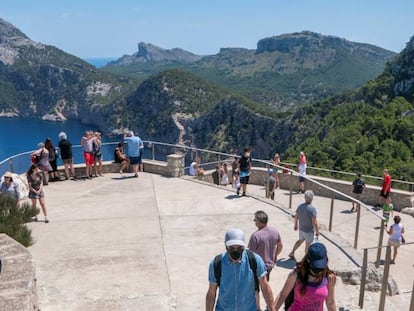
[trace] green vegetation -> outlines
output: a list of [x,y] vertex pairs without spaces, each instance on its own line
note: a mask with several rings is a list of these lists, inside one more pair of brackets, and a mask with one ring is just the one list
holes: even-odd
[[33,241],[31,235],[31,230],[27,228],[26,223],[31,221],[32,217],[36,216],[39,212],[39,209],[33,209],[30,204],[25,203],[18,207],[15,199],[9,196],[0,196],[0,233],[4,233],[23,245],[27,247],[33,244]]

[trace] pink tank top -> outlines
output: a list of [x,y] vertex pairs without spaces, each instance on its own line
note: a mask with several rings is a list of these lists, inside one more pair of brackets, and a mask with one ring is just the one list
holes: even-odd
[[328,278],[324,277],[321,283],[317,284],[308,282],[306,287],[306,291],[303,297],[300,292],[301,287],[302,287],[300,283],[297,283],[294,289],[294,301],[290,307],[288,311],[323,311],[324,302],[328,296],[328,292],[327,279]]

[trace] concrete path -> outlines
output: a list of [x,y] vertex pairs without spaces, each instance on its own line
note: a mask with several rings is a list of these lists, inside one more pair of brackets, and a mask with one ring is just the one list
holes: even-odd
[[[39,222],[29,224],[36,243],[29,248],[36,264],[40,307],[42,311],[71,310],[77,311],[94,310],[204,310],[205,294],[208,286],[207,273],[209,261],[217,254],[224,251],[224,234],[229,227],[241,227],[245,232],[247,241],[255,228],[252,215],[259,209],[266,211],[270,218],[269,224],[278,228],[282,236],[284,247],[277,267],[272,273],[270,283],[276,297],[282,287],[287,275],[295,263],[286,257],[297,238],[290,213],[303,201],[303,194],[293,196],[293,210],[289,210],[289,196],[286,190],[277,190],[275,202],[264,198],[264,187],[248,185],[248,197],[238,197],[230,187],[221,187],[208,184],[189,178],[168,178],[143,172],[139,178],[129,178],[130,174],[110,174],[90,180],[80,180],[50,183],[45,189],[46,200],[50,223]],[[360,238],[357,251],[352,249],[356,214],[349,213],[350,203],[336,200],[333,233],[323,229],[321,240],[328,248],[330,267],[335,270],[358,269],[356,263],[361,263],[362,247],[377,246],[379,221],[369,212],[363,210]],[[400,248],[396,265],[391,266],[391,272],[403,294],[391,297],[387,295],[386,310],[408,310],[414,278],[414,244]],[[338,281],[336,297],[340,310],[358,310],[359,286],[346,285]],[[321,227],[328,228],[330,202],[329,198],[316,197],[313,203],[317,205]],[[366,292],[364,310],[378,310],[379,293]],[[407,241],[414,241],[414,217],[402,215]],[[296,254],[296,258],[302,258],[304,250],[303,246]],[[375,261],[376,251],[370,251],[370,261]]]

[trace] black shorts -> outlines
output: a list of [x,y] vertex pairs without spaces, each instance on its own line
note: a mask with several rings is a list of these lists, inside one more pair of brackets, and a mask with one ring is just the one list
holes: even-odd
[[305,182],[305,178],[303,176],[299,176],[299,182]]
[[243,176],[245,177],[240,177],[240,184],[248,184],[249,182],[249,177],[251,176]]
[[382,197],[386,199],[389,197],[390,192],[385,192],[381,190],[380,195]]

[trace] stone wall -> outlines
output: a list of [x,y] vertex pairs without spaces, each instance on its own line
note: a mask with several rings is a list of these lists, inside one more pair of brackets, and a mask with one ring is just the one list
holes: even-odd
[[34,263],[33,263],[31,255],[27,249],[23,246],[5,234],[0,234],[0,259],[2,263],[2,269],[0,275],[0,310],[21,311],[29,311],[38,310],[38,304]]
[[[351,189],[352,189],[351,182],[348,182],[336,179],[308,175],[309,178],[325,186],[329,187],[345,194],[345,195],[352,196]],[[414,193],[400,190],[392,190],[391,195],[395,209],[395,210],[400,211],[404,208],[413,207]],[[290,189],[295,193],[299,188],[298,177],[289,173],[280,173],[279,176],[280,184],[280,188],[288,190]],[[381,188],[376,186],[367,185],[362,198],[362,202],[368,205],[376,205]],[[267,168],[255,168],[253,167],[249,183],[257,185],[265,185],[268,178]],[[305,181],[305,190],[313,190],[316,195],[327,197],[332,197],[334,192],[309,180]],[[196,178],[210,182],[213,182],[211,175],[214,170],[207,171],[205,175],[196,177]],[[350,200],[350,199],[341,195],[335,194],[336,199]],[[265,196],[265,192],[263,192],[263,196]]]

